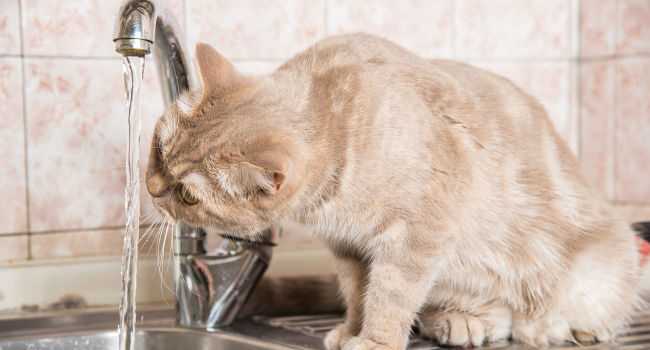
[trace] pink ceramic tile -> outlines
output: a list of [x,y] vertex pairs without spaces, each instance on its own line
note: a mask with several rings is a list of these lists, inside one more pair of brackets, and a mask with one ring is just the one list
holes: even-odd
[[[57,1],[37,0],[23,0],[23,10],[25,50],[26,55],[68,56],[117,57],[112,40],[116,14],[122,1],[118,0]],[[173,12],[182,24],[183,0],[168,1]]]
[[626,54],[650,53],[650,0],[619,0],[618,11],[618,15],[617,54]]
[[472,61],[471,63],[504,76],[510,79],[521,88],[535,97],[543,104],[555,126],[558,131],[566,140],[570,140],[571,134],[569,108],[570,101],[569,72],[569,62],[520,62],[510,61],[506,62],[484,61]]
[[119,229],[112,229],[108,230],[81,231],[69,232],[62,232],[31,235],[31,255],[32,259],[56,258],[85,256],[120,255],[122,249],[123,231]]
[[24,40],[25,54],[30,55],[92,56],[116,56],[111,43],[115,14],[121,1],[117,0],[61,1],[31,0],[23,0]]
[[[84,231],[63,232],[36,234],[31,236],[31,258],[36,259],[59,258],[67,257],[121,255],[124,235],[124,229],[103,229]],[[163,255],[163,249],[165,257],[170,257],[171,237],[171,226],[155,226],[150,229],[147,225],[143,225],[140,230],[139,251],[140,257]]]
[[525,0],[518,1],[504,0],[459,0],[454,2],[456,7],[456,52],[459,57],[486,58],[499,57],[503,58],[538,57],[567,57],[570,53],[569,40],[570,34],[569,21],[571,2],[564,0],[549,0],[545,1]]
[[28,138],[29,195],[31,230],[40,231],[118,226],[123,224],[124,160],[126,121],[120,60],[27,59],[25,67],[26,107]]
[[356,1],[334,0],[329,3],[327,18],[330,34],[361,31],[370,32],[389,39],[423,56],[430,57],[451,57],[453,53],[453,23],[452,0],[437,0],[393,1],[389,0],[373,1]]
[[2,153],[0,160],[0,207],[0,233],[27,232],[26,213],[25,170],[24,147],[24,137],[22,91],[21,64],[19,58],[0,58],[0,111],[0,149]]
[[324,0],[218,0],[186,0],[187,28],[190,40],[196,42],[205,42],[212,45],[225,56],[231,59],[282,59],[290,57],[313,43],[324,35]]
[[615,53],[616,21],[616,14],[617,1],[609,0],[581,0],[580,17],[580,34],[581,56],[594,56],[611,55]]
[[615,116],[615,67],[613,61],[602,61],[598,62],[583,62],[581,66],[580,79],[581,93],[580,97],[581,107],[580,113],[581,119],[581,144],[580,151],[582,164],[587,176],[596,187],[609,199],[614,199],[613,179],[614,175],[614,159],[615,153],[613,124]]
[[0,236],[0,263],[10,263],[16,260],[24,260],[28,258],[28,237],[25,233],[21,235]]
[[20,29],[19,0],[4,0],[0,2],[0,54],[7,54],[16,55],[20,54]]
[[617,89],[616,94],[616,200],[650,203],[650,98],[650,86],[647,79],[650,75],[650,57],[640,59],[628,59],[618,60],[616,66]]
[[566,139],[569,146],[574,155],[579,156],[580,154],[580,107],[580,88],[579,84],[580,78],[580,65],[578,60],[569,60],[569,95],[568,136]]

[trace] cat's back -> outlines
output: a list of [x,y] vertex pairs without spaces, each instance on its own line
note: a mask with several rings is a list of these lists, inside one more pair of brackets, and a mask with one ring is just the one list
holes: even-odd
[[[331,91],[354,80],[358,83],[345,91],[350,95],[372,95],[387,103],[399,101],[382,98],[389,92],[401,95],[415,92],[417,101],[410,102],[425,102],[431,111],[437,111],[461,118],[467,123],[500,123],[505,124],[520,123],[544,123],[548,127],[549,120],[538,101],[506,78],[472,65],[456,61],[437,59],[425,59],[406,49],[386,39],[365,33],[352,33],[326,38],[289,60],[278,69],[278,75],[291,75],[290,82],[297,87],[305,89],[313,88],[316,84],[327,85]],[[516,121],[510,120],[513,115],[520,119]]]

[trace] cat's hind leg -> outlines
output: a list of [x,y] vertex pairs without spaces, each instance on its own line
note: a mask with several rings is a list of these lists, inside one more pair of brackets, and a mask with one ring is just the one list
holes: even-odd
[[480,346],[484,344],[501,340],[506,339],[510,336],[512,324],[512,312],[508,309],[504,307],[487,307],[474,314],[455,311],[447,311],[429,307],[421,311],[419,317],[419,325],[420,333],[426,337],[437,340],[439,344],[451,346]]

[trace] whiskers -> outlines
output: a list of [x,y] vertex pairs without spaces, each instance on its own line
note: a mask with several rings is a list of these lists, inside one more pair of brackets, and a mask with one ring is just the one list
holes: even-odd
[[[170,266],[177,262],[178,257],[175,253],[173,243],[176,237],[175,223],[172,219],[166,216],[159,216],[158,214],[141,236],[138,242],[138,247],[140,254],[146,249],[145,256],[149,256],[154,248],[156,255],[156,267],[151,277],[154,278],[157,271],[160,281],[161,294],[164,295],[164,288],[177,297],[175,289],[167,283],[165,277],[169,272]],[[154,211],[146,215],[142,221],[147,220],[154,216],[158,212]]]

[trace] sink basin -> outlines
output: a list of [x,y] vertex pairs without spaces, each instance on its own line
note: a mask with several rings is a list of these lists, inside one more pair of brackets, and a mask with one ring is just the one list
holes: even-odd
[[[226,349],[232,350],[323,349],[322,342],[324,335],[342,320],[341,315],[316,315],[277,317],[255,317],[250,320],[238,320],[232,326],[212,332],[174,327],[174,311],[170,308],[141,308],[137,312],[136,334],[135,341],[137,350],[149,350],[182,349],[186,350],[205,349],[215,350]],[[118,337],[116,326],[118,317],[116,310],[84,310],[0,318],[0,350],[65,350],[69,349],[110,350],[118,350]],[[611,349],[624,350],[650,349],[650,310],[645,310],[636,317],[626,333],[619,336],[616,343],[606,343],[576,347],[570,346],[554,347],[550,349],[607,350]],[[429,350],[442,348],[430,341],[413,335],[408,350]],[[533,349],[525,345],[503,343],[491,344],[490,349],[516,350]]]
[[[287,349],[287,347],[280,346],[245,337],[223,333],[217,334],[175,329],[148,329],[136,331],[135,349],[140,350],[150,349],[165,350],[175,350],[179,349],[242,350]],[[118,350],[118,335],[116,331],[102,332],[84,333],[62,336],[47,336],[42,338],[7,341],[0,343],[0,350],[23,350],[27,349],[58,350],[80,349],[97,350]]]
[[[118,350],[117,315],[116,310],[89,310],[75,312],[42,314],[0,319],[0,350],[59,350],[78,349],[101,350],[107,349]],[[174,327],[173,310],[165,308],[153,308],[138,311],[138,321],[136,325],[135,348],[139,350],[157,349],[155,350],[200,349],[218,350],[223,349],[244,350],[289,349],[290,347],[268,341],[254,334],[247,335],[233,329],[226,329],[215,332],[210,332]],[[248,329],[248,333],[254,333],[255,329]]]

